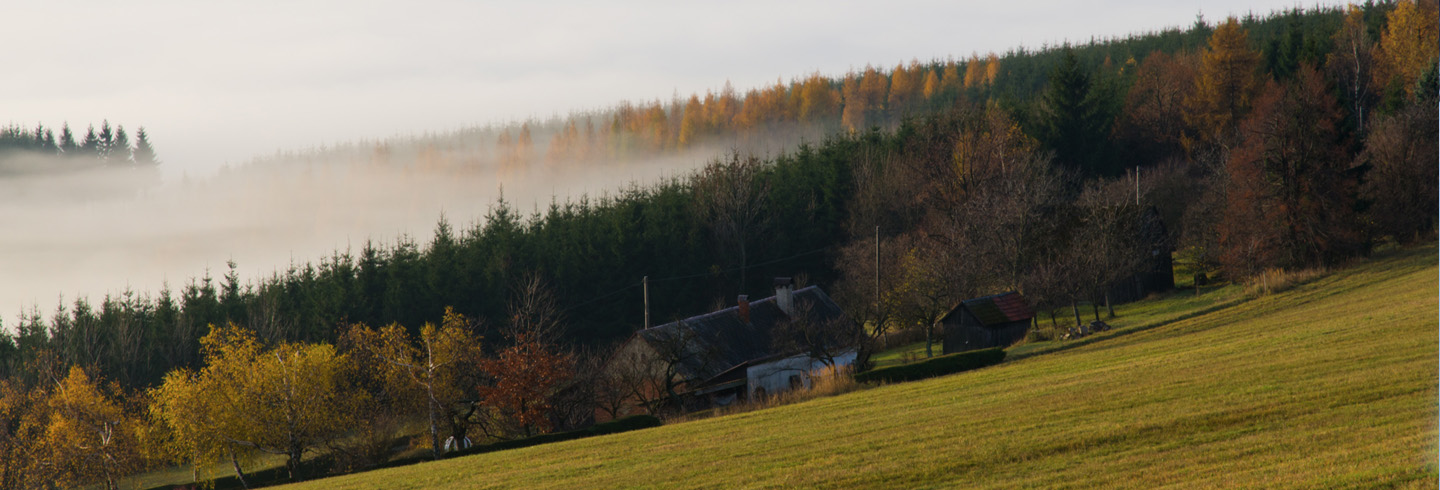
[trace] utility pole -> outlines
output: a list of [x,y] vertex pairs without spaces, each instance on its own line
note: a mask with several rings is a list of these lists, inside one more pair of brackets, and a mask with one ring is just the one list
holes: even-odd
[[[882,321],[880,317],[881,302],[880,293],[880,227],[878,224],[875,228],[875,262],[874,285],[874,295],[876,319],[877,322]],[[874,327],[877,330],[884,332],[883,326],[877,323]]]
[[644,307],[644,328],[647,329],[651,327],[651,321],[648,290],[648,276],[642,276],[642,283]]
[[1140,204],[1140,168],[1138,165],[1135,170],[1135,180],[1136,200],[1137,208]]

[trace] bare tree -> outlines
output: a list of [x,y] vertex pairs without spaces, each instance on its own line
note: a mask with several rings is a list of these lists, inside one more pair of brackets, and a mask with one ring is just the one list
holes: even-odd
[[1134,277],[1146,260],[1142,252],[1146,247],[1141,242],[1141,208],[1134,202],[1124,181],[1098,182],[1088,187],[1077,200],[1081,228],[1078,234],[1076,259],[1079,263],[1077,269],[1088,283],[1089,294],[1091,301],[1104,297],[1110,317],[1115,316],[1108,292],[1112,286]]
[[814,313],[814,304],[809,301],[800,301],[795,304],[796,314],[789,319],[778,324],[772,334],[772,341],[775,352],[784,353],[803,353],[812,360],[820,362],[831,368],[835,367],[837,357],[858,349],[863,343],[865,335],[862,326],[842,318],[816,319]]
[[768,181],[761,176],[765,166],[758,157],[751,155],[742,158],[738,152],[732,152],[727,160],[717,160],[707,165],[700,173],[696,182],[697,201],[719,242],[725,249],[738,255],[741,289],[745,285],[749,254],[749,243],[753,236],[768,226],[770,220],[766,210],[770,189]]
[[538,273],[529,273],[514,290],[509,306],[510,321],[503,326],[503,332],[511,341],[522,336],[548,344],[556,344],[564,333],[563,318],[553,291]]

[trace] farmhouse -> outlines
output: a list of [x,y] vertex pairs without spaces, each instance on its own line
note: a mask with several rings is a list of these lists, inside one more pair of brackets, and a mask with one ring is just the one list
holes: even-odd
[[943,346],[945,354],[992,347],[1005,347],[1015,343],[1024,337],[1034,315],[1023,297],[1018,292],[1006,292],[1000,294],[963,300],[937,321],[942,324],[945,338]]
[[844,331],[848,321],[839,306],[816,285],[796,290],[790,278],[776,278],[774,296],[752,301],[745,295],[738,296],[736,306],[638,331],[623,344],[606,364],[605,369],[612,379],[628,379],[633,384],[640,384],[639,397],[660,400],[679,397],[687,409],[732,403],[810,385],[810,373],[830,365],[849,366],[857,355],[853,343],[836,333]]

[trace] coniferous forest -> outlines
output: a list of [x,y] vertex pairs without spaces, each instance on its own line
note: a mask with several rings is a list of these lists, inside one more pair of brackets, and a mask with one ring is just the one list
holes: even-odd
[[[1435,239],[1437,194],[1437,8],[1432,0],[1289,11],[1062,46],[872,67],[839,76],[816,74],[739,93],[728,85],[721,91],[536,121],[285,154],[247,163],[258,167],[355,158],[443,168],[488,165],[503,174],[544,166],[608,165],[695,148],[723,148],[695,173],[524,211],[502,200],[467,227],[440,220],[428,241],[371,242],[252,281],[242,281],[234,265],[157,291],[136,291],[27,310],[0,335],[0,488],[28,488],[40,481],[95,483],[161,465],[241,461],[265,453],[284,454],[292,478],[310,454],[338,454],[335,465],[356,468],[382,461],[349,428],[429,415],[427,444],[455,434],[502,440],[581,426],[607,399],[594,367],[644,323],[644,279],[652,317],[661,323],[733,304],[737,294],[764,297],[778,275],[825,287],[869,338],[933,323],[960,299],[1010,290],[1022,291],[1037,311],[1079,312],[1115,301],[1115,285],[1147,269],[1152,249],[1174,250],[1175,260],[1209,279],[1239,281],[1274,270],[1334,266],[1384,245]],[[67,165],[154,169],[159,161],[143,128],[131,135],[107,122],[77,138],[69,128],[0,129],[0,150],[14,163],[34,155],[62,157],[0,166],[0,178]],[[65,446],[93,421],[122,436],[82,448]],[[308,405],[264,390],[286,379],[313,389]],[[266,410],[312,410],[303,427],[284,426]],[[745,150],[761,140],[801,142],[769,156]],[[454,371],[416,370],[426,356],[454,359]],[[252,400],[223,407],[207,399]],[[342,433],[354,447],[334,450]]]

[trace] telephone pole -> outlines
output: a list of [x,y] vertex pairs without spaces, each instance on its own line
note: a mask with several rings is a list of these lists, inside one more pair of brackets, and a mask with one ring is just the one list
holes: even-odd
[[1137,208],[1140,204],[1140,168],[1138,165],[1135,169],[1135,182],[1136,200]]
[[644,328],[647,329],[651,327],[651,321],[648,290],[648,276],[642,276],[642,283],[644,307]]

